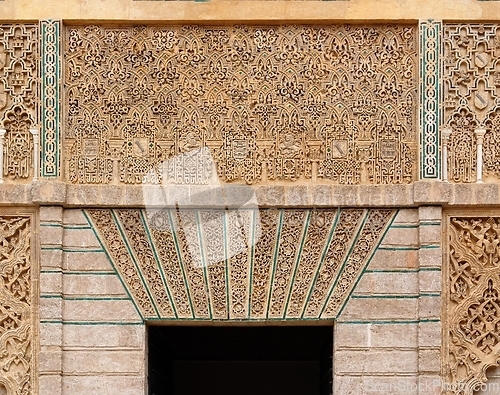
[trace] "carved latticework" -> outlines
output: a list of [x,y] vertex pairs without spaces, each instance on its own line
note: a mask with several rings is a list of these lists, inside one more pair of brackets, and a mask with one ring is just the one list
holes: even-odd
[[32,221],[31,216],[11,216],[1,215],[0,220],[0,247],[1,251],[0,266],[0,393],[20,395],[31,395],[35,389],[34,382],[36,376],[35,361],[36,349],[33,338],[35,334],[33,314],[34,292],[35,291],[32,279]]
[[144,173],[153,174],[163,161],[202,147],[208,147],[222,181],[253,184],[270,181],[305,181],[320,178],[328,182],[343,184],[371,183],[376,184],[411,183],[416,177],[416,145],[417,59],[416,28],[409,26],[344,26],[169,26],[139,26],[129,27],[75,26],[66,28],[65,55],[65,153],[69,180],[75,183],[159,183],[164,176],[178,183],[191,183],[199,178],[191,174],[178,178],[188,166],[191,173],[206,171],[206,166],[172,162],[172,168],[157,177],[144,178]]
[[250,320],[271,319],[331,319],[336,318],[379,243],[395,213],[393,209],[372,209],[310,210],[306,209],[216,210],[186,210],[92,209],[85,212],[144,319]]
[[487,379],[486,374],[487,368],[500,365],[500,281],[499,277],[500,253],[500,218],[479,217],[463,218],[451,217],[449,225],[449,252],[447,265],[448,285],[446,302],[447,322],[444,343],[444,362],[443,373],[447,380],[446,395],[472,395]]
[[38,119],[38,63],[39,59],[38,44],[38,25],[25,24],[23,25],[0,25],[0,118],[6,131],[4,146],[4,152],[3,175],[8,179],[27,179],[33,176],[33,138],[30,132],[30,127],[36,126]]
[[497,136],[500,132],[497,117],[500,92],[500,70],[497,60],[500,55],[500,34],[499,25],[493,24],[446,24],[444,30],[444,100],[443,104],[445,116],[444,124],[453,130],[448,145],[450,155],[448,163],[449,179],[456,182],[476,182],[477,163],[476,156],[476,138],[474,134],[474,129],[486,129],[483,146],[483,176],[498,179],[499,175],[499,161],[500,155],[498,151]]

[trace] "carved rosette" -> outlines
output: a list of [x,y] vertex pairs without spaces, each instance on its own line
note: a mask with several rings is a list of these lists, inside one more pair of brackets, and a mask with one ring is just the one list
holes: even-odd
[[[196,26],[67,26],[64,45],[65,89],[65,150],[69,181],[75,183],[112,183],[133,184],[162,182],[162,178],[171,178],[177,183],[201,183],[209,166],[204,163],[186,163],[186,153],[207,146],[222,181],[255,184],[276,181],[301,182],[319,179],[336,184],[395,184],[410,183],[416,179],[417,135],[416,131],[417,75],[417,36],[415,27],[407,26]],[[169,164],[159,177],[143,177],[165,161]]]
[[304,209],[220,210],[186,210],[92,209],[85,212],[144,319],[247,320],[276,319],[333,319],[337,317],[395,214],[393,209],[374,209],[308,210]]
[[35,389],[36,372],[35,361],[36,348],[34,344],[35,327],[33,314],[34,294],[35,290],[32,278],[32,217],[28,215],[0,215],[0,222],[0,373],[0,393],[20,395],[31,395]]
[[499,275],[500,255],[500,218],[486,217],[477,217],[465,218],[451,217],[449,225],[449,253],[447,265],[448,284],[446,305],[447,323],[444,340],[445,344],[443,373],[447,381],[446,394],[471,395],[487,380],[486,369],[500,364],[500,279]]

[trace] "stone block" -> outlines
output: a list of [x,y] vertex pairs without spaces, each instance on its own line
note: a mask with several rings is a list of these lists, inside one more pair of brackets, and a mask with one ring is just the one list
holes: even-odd
[[341,321],[360,320],[412,320],[416,319],[417,309],[417,298],[407,298],[403,299],[397,298],[393,299],[385,298],[365,298],[359,299],[355,298],[351,298],[348,302],[343,312],[340,317]]
[[66,247],[77,247],[90,248],[101,249],[101,246],[93,230],[89,229],[81,228],[83,229],[75,228],[65,228],[64,230],[63,245]]
[[363,379],[361,376],[339,375],[334,375],[334,394],[351,395],[358,395],[363,394]]
[[366,349],[385,348],[389,349],[393,348],[406,349],[417,349],[418,345],[418,324],[374,324],[370,323],[362,324],[351,324],[339,322],[336,326],[335,333],[335,346],[336,350],[353,348],[356,349],[364,348]]
[[267,207],[278,206],[283,206],[285,203],[285,191],[283,186],[260,186],[256,188],[256,195],[259,206]]
[[132,395],[145,395],[145,384],[144,386],[145,374],[135,376],[129,375],[125,376],[119,375],[108,375],[90,374],[88,375],[65,375],[63,381],[64,395],[71,395],[75,394],[82,395]]
[[131,321],[138,322],[141,320],[132,302],[128,300],[66,300],[65,305],[64,316],[66,321],[90,322],[99,321],[103,322],[112,321]]
[[62,371],[62,358],[63,352],[60,350],[46,350],[42,349],[39,353],[39,370],[41,374],[60,374]]
[[113,267],[110,262],[105,252],[82,252],[64,251],[63,254],[63,267],[65,270],[78,271],[114,271]]
[[380,348],[416,349],[418,341],[418,325],[405,323],[403,324],[371,324],[371,347]]
[[370,346],[371,324],[354,324],[338,322],[334,327],[334,345],[336,350],[348,348],[366,348]]
[[99,200],[101,205],[106,206],[120,206],[123,204],[123,200],[125,187],[117,185],[107,185],[101,187],[99,191],[100,193]]
[[451,195],[449,201],[449,205],[469,205],[474,203],[474,199],[473,186],[470,184],[452,184],[451,191]]
[[43,228],[43,231],[40,232],[40,244],[43,246],[61,246],[63,241],[63,228],[60,226],[48,226]]
[[418,395],[438,395],[442,394],[442,389],[444,389],[443,381],[440,376],[436,374],[432,375],[423,374],[418,377]]
[[358,189],[359,196],[358,197],[358,204],[365,206],[372,206],[379,207],[385,205],[385,201],[387,197],[385,191],[385,187],[382,185],[360,185]]
[[441,347],[441,337],[442,331],[441,322],[420,322],[419,325],[419,330],[418,335],[419,339],[418,341],[419,347]]
[[474,184],[475,200],[476,205],[497,205],[500,203],[498,185],[494,184]]
[[385,191],[384,196],[385,200],[384,201],[385,205],[394,207],[397,206],[409,206],[414,204],[413,189],[413,185],[385,185],[384,188]]
[[419,350],[419,373],[424,373],[439,374],[441,367],[441,360],[440,349],[431,349],[427,350]]
[[441,293],[441,285],[442,275],[440,271],[421,271],[419,274],[419,287],[421,293]]
[[335,185],[333,188],[333,206],[354,206],[358,204],[359,192],[359,186],[354,186]]
[[60,249],[52,249],[48,250],[40,250],[40,262],[41,268],[53,268],[53,269],[62,267],[62,261],[63,251]]
[[54,346],[61,346],[62,342],[62,323],[40,323],[39,330],[40,328],[40,346],[42,347],[47,346],[45,347]]
[[381,294],[402,295],[407,294],[418,294],[418,273],[414,272],[391,273],[375,272],[364,273],[354,292],[356,294],[372,295]]
[[139,375],[144,371],[145,359],[145,350],[118,350],[114,351],[107,350],[94,349],[90,350],[66,350],[64,354],[63,368],[66,375],[79,374],[90,374],[88,373],[101,374],[118,373],[130,375]]
[[82,209],[65,209],[63,213],[63,223],[66,225],[84,225],[88,226],[89,224],[84,214]]
[[441,295],[437,296],[421,296],[419,300],[419,317],[422,319],[439,319],[441,315]]
[[362,379],[363,387],[363,395],[419,395],[418,386],[418,378],[413,375],[407,376],[398,375],[378,376],[373,375],[371,376],[364,375]]
[[63,289],[62,288],[63,280],[63,276],[61,272],[44,272],[40,274],[40,292],[42,295],[47,294],[62,294]]
[[434,268],[441,268],[442,264],[442,248],[421,248],[418,252],[418,256],[419,266],[429,268],[433,267]]
[[399,373],[414,373],[418,372],[418,356],[415,351],[403,350],[340,350],[335,352],[335,359],[334,368],[336,374],[367,374],[388,374],[395,375]]
[[420,245],[440,245],[442,238],[442,232],[441,225],[424,225],[422,224],[419,229],[419,237]]
[[120,325],[65,325],[64,330],[64,346],[68,348],[120,348],[137,349],[141,350],[145,348],[145,325],[132,325],[122,324]]
[[311,196],[313,206],[320,207],[327,207],[332,205],[332,200],[333,196],[332,185],[314,185],[308,187],[308,192]]
[[401,208],[403,209],[399,209],[398,214],[397,212],[395,219],[394,217],[393,225],[399,225],[403,224],[410,225],[417,225],[419,221],[419,212],[417,209],[413,208]]
[[127,188],[125,188],[125,195],[123,201],[123,205],[126,207],[134,207],[143,206],[144,204],[144,200],[142,187],[138,186],[127,186]]
[[42,223],[46,222],[57,223],[61,223],[62,221],[64,209],[60,206],[43,206],[39,208],[40,218],[40,222]]
[[450,198],[450,184],[445,182],[437,181],[418,181],[413,184],[413,195],[414,203],[418,204],[421,203],[426,204],[430,204],[447,203]]
[[293,206],[304,207],[310,205],[309,198],[308,188],[305,186],[285,186],[285,202],[286,206]]
[[59,374],[40,374],[38,379],[39,389],[38,395],[56,395],[63,394],[62,389],[62,376]]
[[104,275],[90,274],[88,275],[81,274],[77,275],[66,275],[64,282],[64,294],[67,296],[83,295],[92,296],[127,296],[126,291],[118,276],[112,275]]
[[422,222],[432,221],[434,222],[438,221],[441,221],[442,217],[442,207],[440,206],[420,206],[418,209],[418,219]]
[[40,320],[61,320],[63,312],[63,302],[62,298],[58,297],[41,297],[40,300]]
[[30,194],[30,198],[34,203],[43,204],[64,204],[66,200],[66,183],[53,180],[55,181],[34,181],[31,183]]
[[98,186],[92,185],[75,185],[67,184],[67,194],[66,203],[70,206],[75,206],[79,207],[87,205],[92,205],[93,202],[99,202],[98,198],[100,194]]
[[381,244],[383,246],[418,246],[418,228],[403,228],[391,227],[387,232]]
[[377,249],[367,269],[374,270],[382,270],[405,269],[414,269],[418,267],[418,251],[414,250],[389,250]]

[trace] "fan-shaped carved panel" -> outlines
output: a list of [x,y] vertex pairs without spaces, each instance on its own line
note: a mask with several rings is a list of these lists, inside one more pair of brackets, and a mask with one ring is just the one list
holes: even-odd
[[312,210],[302,209],[222,210],[188,210],[88,209],[86,214],[144,319],[258,320],[265,319],[331,319],[337,316],[395,213],[392,209],[370,209]]

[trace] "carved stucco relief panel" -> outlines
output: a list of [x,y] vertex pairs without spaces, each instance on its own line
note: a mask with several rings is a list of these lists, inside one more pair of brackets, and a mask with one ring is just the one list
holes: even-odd
[[[417,171],[417,35],[415,27],[403,25],[353,26],[186,26],[139,26],[121,27],[99,26],[68,26],[65,31],[64,56],[65,80],[65,119],[64,146],[67,179],[74,183],[106,184],[111,183],[131,184],[169,182],[195,184],[210,177],[205,174],[211,171],[207,161],[214,159],[218,176],[222,181],[253,184],[278,181],[323,181],[341,184],[398,184],[414,182]],[[209,157],[195,163],[181,155],[202,147],[209,147]]]
[[34,149],[38,147],[38,133],[36,129],[38,125],[39,102],[38,95],[39,91],[38,87],[39,37],[37,24],[1,24],[0,29],[0,145],[2,151],[2,170],[0,174],[1,183],[5,180],[25,180],[37,176],[36,172],[38,168],[34,161]]
[[6,213],[4,209],[0,214],[0,359],[0,393],[20,395],[30,395],[37,392],[37,371],[36,367],[37,353],[36,339],[37,331],[35,307],[38,299],[38,293],[37,282],[33,280],[37,273],[37,267],[34,257],[34,214],[14,214]]
[[445,314],[444,320],[445,325],[443,343],[443,373],[446,380],[445,394],[471,395],[487,381],[487,369],[500,364],[500,286],[499,265],[500,217],[477,216],[450,216],[448,226],[448,252],[445,271],[446,282],[444,310]]

